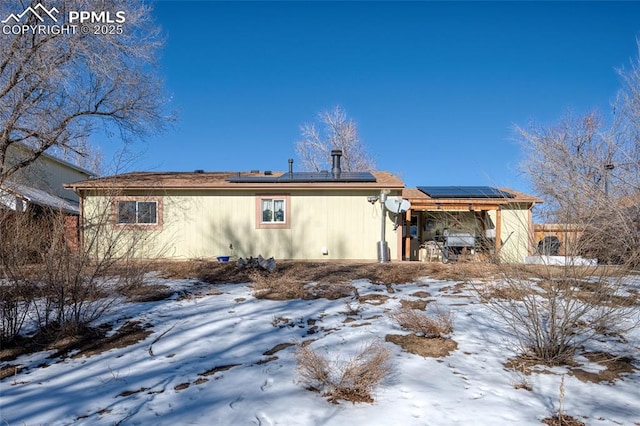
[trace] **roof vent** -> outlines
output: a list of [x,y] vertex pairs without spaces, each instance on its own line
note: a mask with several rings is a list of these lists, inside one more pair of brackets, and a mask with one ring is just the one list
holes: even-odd
[[260,173],[260,170],[257,169],[253,169],[249,172],[252,173],[256,174]]
[[270,176],[271,174],[272,176],[272,171],[268,170],[267,169],[264,173],[264,175]]

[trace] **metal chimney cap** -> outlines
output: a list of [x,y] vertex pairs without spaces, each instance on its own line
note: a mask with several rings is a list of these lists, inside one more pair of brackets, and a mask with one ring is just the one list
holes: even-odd
[[331,151],[332,157],[332,169],[331,171],[333,179],[339,179],[341,174],[341,162],[340,160],[342,155],[342,151],[340,150],[333,150]]
[[294,160],[291,158],[289,158],[288,161],[289,169],[288,171],[289,179],[293,179],[293,166]]

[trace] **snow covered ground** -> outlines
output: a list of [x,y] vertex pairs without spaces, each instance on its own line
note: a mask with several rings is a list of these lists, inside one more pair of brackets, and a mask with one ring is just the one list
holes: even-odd
[[[27,367],[21,373],[0,382],[0,423],[4,425],[263,425],[538,425],[557,410],[560,379],[565,376],[564,412],[590,425],[640,425],[640,364],[635,360],[635,371],[611,383],[585,383],[558,367],[525,377],[532,390],[514,388],[524,377],[504,367],[505,361],[516,354],[508,331],[470,291],[454,289],[456,283],[423,279],[411,284],[393,285],[394,292],[365,280],[353,282],[361,297],[372,293],[383,297],[380,304],[362,303],[354,321],[345,323],[346,300],[308,300],[272,301],[253,298],[249,285],[215,285],[220,294],[210,296],[212,286],[186,280],[162,281],[178,290],[186,290],[193,297],[179,297],[157,302],[121,304],[107,319],[117,324],[114,330],[132,318],[152,325],[153,334],[136,344],[89,357],[46,359],[52,353],[38,353],[22,356],[10,363]],[[400,306],[400,300],[415,300],[418,290],[432,295],[425,300],[435,300],[452,311],[454,319],[453,337],[459,348],[444,358],[426,358],[408,353],[392,343],[384,343],[393,351],[393,373],[375,390],[373,404],[331,403],[317,393],[306,390],[297,378],[293,345],[270,354],[277,345],[312,340],[312,348],[326,355],[337,354],[343,359],[355,353],[374,338],[383,341],[386,334],[406,334],[388,315]],[[599,350],[638,357],[640,350],[640,329],[627,336],[627,342],[598,341]],[[584,359],[585,369],[602,369]]]

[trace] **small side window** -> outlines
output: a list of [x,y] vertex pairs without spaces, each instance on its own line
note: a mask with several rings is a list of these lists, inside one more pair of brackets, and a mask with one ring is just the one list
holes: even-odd
[[128,200],[118,200],[116,206],[117,224],[122,225],[143,225],[147,226],[152,225],[159,225],[158,210],[158,201],[146,201]]

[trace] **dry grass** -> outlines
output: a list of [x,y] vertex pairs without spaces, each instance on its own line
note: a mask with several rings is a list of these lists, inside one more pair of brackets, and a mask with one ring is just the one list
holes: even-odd
[[366,295],[358,296],[358,301],[361,303],[365,303],[373,305],[381,305],[387,302],[390,298],[390,297],[384,294],[370,294]]
[[[319,261],[301,261],[285,260],[277,262],[276,273],[301,281],[308,282],[342,283],[357,279],[369,279],[372,283],[387,285],[413,282],[418,278],[428,276],[437,279],[444,279],[458,281],[465,281],[470,277],[487,277],[497,272],[495,265],[480,263],[465,263],[453,264],[410,262],[394,262],[382,264],[376,262],[340,261],[323,262]],[[242,283],[251,281],[249,275],[251,270],[237,268],[235,262],[220,262],[203,260],[181,261],[170,261],[164,260],[151,262],[152,269],[161,271],[166,278],[186,278],[195,277],[202,281],[214,284],[223,283]]]
[[[512,270],[523,282],[527,278],[557,278],[566,273],[562,267],[548,267],[537,265],[500,265],[473,262],[448,264],[412,262],[394,262],[383,264],[368,262],[335,261],[329,262],[305,261],[278,261],[277,270],[270,274],[238,268],[234,262],[223,263],[205,260],[179,261],[156,260],[132,263],[125,266],[114,264],[103,273],[111,275],[117,272],[133,272],[134,281],[121,289],[126,297],[135,301],[158,300],[168,297],[172,292],[162,286],[139,284],[137,278],[147,271],[159,271],[164,278],[195,278],[209,284],[254,282],[254,290],[262,297],[274,299],[290,299],[295,298],[310,299],[322,297],[333,299],[353,296],[355,291],[349,282],[356,279],[368,279],[372,282],[394,287],[403,283],[413,282],[422,277],[467,282],[472,278],[488,279],[505,274],[505,269]],[[585,278],[593,274],[593,268],[572,268],[574,282],[580,291],[575,294],[582,300],[589,300],[588,291],[592,285]],[[485,298],[521,300],[521,292],[478,284],[479,289],[484,289]],[[603,296],[606,305],[630,306],[638,303],[639,293],[628,296]],[[447,330],[446,318],[441,319],[444,324],[423,327],[419,316],[415,332],[422,335],[434,334],[438,329]],[[358,303],[378,304],[390,296],[381,294],[357,298]],[[615,277],[622,275],[625,271],[616,267],[606,267],[598,269],[600,275]],[[36,350],[34,344],[19,339],[14,347],[21,346],[26,352]],[[409,308],[422,308],[422,301],[415,305],[400,301]],[[411,294],[415,297],[429,297],[428,292]],[[414,315],[425,315],[424,313],[407,311]],[[539,280],[540,286],[545,287],[545,280]],[[591,325],[598,325],[592,320]]]
[[269,273],[254,270],[249,273],[250,280],[253,284],[253,293],[256,298],[260,298],[276,300],[301,299],[305,294],[304,282],[295,279],[295,278],[279,272]]
[[[551,267],[539,265],[499,265],[481,262],[466,262],[445,264],[436,262],[394,262],[386,263],[350,261],[304,261],[282,260],[277,262],[275,275],[295,282],[308,283],[312,282],[332,284],[346,283],[358,279],[367,279],[376,284],[390,285],[414,282],[421,277],[429,277],[434,279],[467,282],[473,279],[492,280],[502,278],[505,268],[510,268],[521,277],[536,278],[548,276],[550,270],[557,270],[557,277],[562,275],[563,267]],[[161,272],[165,278],[196,278],[203,282],[214,284],[231,283],[244,283],[252,281],[252,270],[238,268],[234,262],[220,262],[207,260],[174,261],[164,260],[147,262],[148,268]],[[604,270],[607,276],[623,276],[629,272],[617,267],[600,268],[600,275]],[[582,277],[587,278],[593,273],[592,268],[575,268]]]
[[[583,354],[589,361],[603,367],[596,372],[587,371],[583,369],[584,365],[572,359],[566,366],[570,374],[583,382],[589,382],[594,383],[607,382],[612,383],[618,380],[623,380],[626,375],[633,374],[639,370],[635,366],[639,360],[629,357],[622,357],[603,352],[588,352]],[[538,372],[545,372],[537,368],[541,365],[541,361],[537,358],[520,355],[509,359],[504,364],[505,368],[512,370],[520,375],[525,376]]]
[[594,383],[605,382],[613,383],[617,380],[622,380],[625,375],[632,374],[639,370],[633,366],[636,361],[630,357],[619,357],[608,353],[600,352],[590,352],[583,355],[590,361],[597,364],[604,368],[596,373],[588,372],[582,369],[578,366],[571,369],[572,374],[581,381]]
[[174,292],[170,287],[159,284],[143,284],[120,288],[120,294],[125,297],[129,302],[148,302],[164,300],[172,296]]
[[411,309],[424,311],[426,308],[428,301],[424,300],[413,300],[401,299],[400,302],[402,308],[406,308]]
[[523,287],[517,287],[491,283],[493,284],[481,285],[473,285],[474,290],[480,297],[483,302],[489,301],[491,299],[516,300],[523,300],[527,294],[530,294],[530,291],[526,291]]
[[447,356],[453,351],[457,350],[457,344],[454,340],[447,338],[427,338],[415,335],[416,334],[402,335],[389,334],[385,336],[385,341],[398,345],[405,351],[417,355],[424,357],[440,358]]
[[572,295],[576,300],[595,305],[621,307],[631,307],[640,304],[640,299],[636,293],[628,296],[622,296],[614,294],[621,288],[620,283],[606,281],[606,277],[600,276],[596,282],[591,280],[592,277],[561,279],[554,280],[544,279],[536,284],[546,291],[551,291],[556,288]]
[[391,352],[380,343],[374,341],[366,345],[362,351],[353,358],[345,362],[337,360],[331,361],[319,354],[308,346],[299,345],[295,353],[298,371],[302,383],[310,390],[320,392],[332,402],[337,403],[341,400],[353,402],[374,402],[371,394],[375,387],[386,377],[390,374],[392,369],[391,361]]
[[[116,348],[123,348],[143,340],[149,336],[152,332],[150,324],[143,324],[138,321],[129,321],[108,338],[107,335],[111,328],[110,324],[105,324],[99,327],[88,328],[80,333],[59,338],[57,334],[42,331],[30,338],[21,338],[9,345],[4,345],[0,352],[0,361],[4,362],[16,359],[21,355],[45,350],[54,351],[50,359],[66,357],[70,352],[74,353],[73,358],[95,355]],[[4,366],[0,370],[1,377]]]
[[444,335],[451,333],[453,329],[453,319],[450,311],[446,311],[437,304],[433,304],[430,313],[422,312],[407,306],[403,306],[400,310],[391,314],[391,318],[403,328],[413,332],[420,336],[428,338],[444,337]]
[[332,300],[353,296],[355,291],[353,286],[343,279],[339,281],[333,275],[327,276],[332,281],[313,282],[306,278],[304,273],[305,268],[300,265],[290,268],[280,268],[273,272],[269,273],[265,271],[251,271],[248,275],[250,280],[253,284],[253,293],[256,298],[276,300],[303,299],[309,300],[312,299],[324,298]]
[[302,298],[305,299],[311,299],[324,298],[330,300],[334,300],[353,296],[356,291],[352,285],[348,283],[317,283],[305,285],[305,293]]

